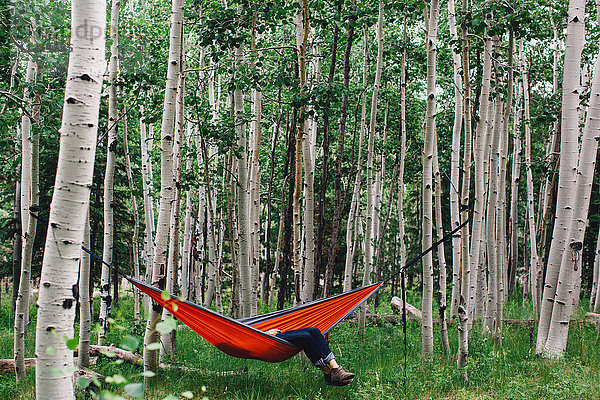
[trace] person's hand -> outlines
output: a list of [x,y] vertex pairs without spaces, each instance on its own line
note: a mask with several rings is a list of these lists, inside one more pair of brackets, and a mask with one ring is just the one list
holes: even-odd
[[275,335],[281,332],[281,329],[275,328],[268,330],[265,332],[271,335]]

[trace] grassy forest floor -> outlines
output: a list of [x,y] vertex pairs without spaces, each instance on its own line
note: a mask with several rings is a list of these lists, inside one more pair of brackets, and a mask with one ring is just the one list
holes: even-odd
[[[437,332],[433,361],[422,361],[420,324],[410,320],[407,329],[408,343],[406,381],[404,385],[404,345],[401,325],[368,326],[363,336],[355,324],[343,321],[331,334],[331,347],[341,365],[356,374],[355,382],[345,387],[330,387],[325,384],[321,372],[299,357],[277,364],[232,358],[220,352],[190,330],[179,330],[177,337],[178,355],[173,364],[188,367],[186,372],[174,369],[160,371],[143,397],[147,399],[183,399],[193,393],[193,398],[226,399],[521,399],[600,399],[600,344],[597,331],[590,324],[572,323],[566,358],[558,361],[546,360],[534,355],[535,331],[526,326],[514,325],[504,327],[502,348],[497,348],[493,340],[482,333],[476,323],[470,339],[468,366],[464,372],[457,371],[454,359],[444,359]],[[133,322],[131,298],[122,298],[114,316],[115,322],[108,336],[108,343],[120,344],[126,335],[137,336],[142,342],[144,323]],[[35,373],[31,368],[27,374],[27,384],[18,388],[12,374],[0,374],[0,399],[34,399]],[[13,339],[9,295],[3,293],[0,316],[0,358],[12,358]],[[142,382],[142,368],[104,358],[91,368],[105,376],[119,374],[132,382]],[[505,306],[505,318],[524,319],[531,318],[531,310],[523,310],[516,299]],[[26,340],[26,357],[33,357],[35,329],[31,328]],[[102,388],[125,397],[123,386],[105,383]],[[449,328],[452,350],[457,351],[456,325]],[[390,313],[389,307],[380,307],[379,313]],[[31,306],[31,318],[35,322],[35,307]],[[418,305],[418,295],[409,297]],[[579,316],[586,311],[583,301]]]

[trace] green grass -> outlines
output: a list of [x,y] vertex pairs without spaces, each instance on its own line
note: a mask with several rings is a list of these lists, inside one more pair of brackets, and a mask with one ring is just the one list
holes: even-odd
[[[457,371],[454,359],[444,359],[437,333],[433,361],[422,361],[420,324],[411,320],[407,330],[408,345],[406,379],[404,384],[404,349],[402,329],[399,325],[368,326],[363,336],[354,323],[341,323],[331,334],[331,347],[341,365],[356,374],[355,382],[346,387],[331,387],[326,385],[319,370],[299,356],[278,364],[232,358],[220,352],[189,330],[180,330],[177,337],[178,349],[176,364],[188,367],[191,371],[163,370],[154,379],[154,383],[146,389],[145,399],[159,399],[191,390],[195,398],[226,399],[399,399],[596,399],[600,398],[600,354],[596,330],[589,325],[576,323],[570,329],[569,345],[564,359],[556,361],[545,360],[535,355],[529,327],[504,326],[503,345],[499,350],[493,340],[482,333],[479,325],[475,324],[470,340],[470,351],[468,365],[465,371]],[[120,344],[125,335],[132,334],[142,337],[144,323],[133,323],[131,300],[124,298],[114,316],[116,321],[108,336],[108,343]],[[29,369],[27,384],[17,388],[12,375],[0,375],[0,399],[34,399],[34,372]],[[141,382],[140,368],[103,359],[93,369],[107,377],[118,373],[134,382]],[[0,358],[10,358],[12,354],[12,330],[9,323],[8,303],[4,302],[0,319]],[[532,318],[533,312],[529,309],[522,310],[520,299],[510,300],[504,309],[506,318]],[[457,344],[456,326],[449,328],[452,349],[456,352]],[[27,356],[33,356],[33,329],[27,337]],[[121,386],[105,384],[103,388],[122,394]],[[383,306],[378,312],[388,312],[388,306]]]

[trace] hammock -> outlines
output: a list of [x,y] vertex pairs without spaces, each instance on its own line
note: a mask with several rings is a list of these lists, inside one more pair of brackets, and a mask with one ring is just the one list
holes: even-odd
[[310,327],[317,327],[324,335],[381,288],[383,281],[327,298],[317,300],[298,306],[253,317],[235,320],[204,307],[174,296],[163,296],[163,291],[137,279],[125,276],[132,284],[148,295],[159,304],[168,310],[171,314],[224,353],[237,358],[256,359],[269,362],[280,362],[288,359],[297,354],[301,348],[263,331],[275,328],[285,331]]

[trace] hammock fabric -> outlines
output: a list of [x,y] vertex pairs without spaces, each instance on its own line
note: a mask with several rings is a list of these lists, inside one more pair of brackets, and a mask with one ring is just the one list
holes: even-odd
[[234,320],[209,309],[174,296],[163,295],[163,291],[136,279],[126,276],[129,281],[159,304],[168,310],[171,314],[224,353],[234,357],[260,360],[270,362],[280,362],[288,359],[297,354],[301,348],[263,331],[278,327],[283,332],[290,330],[316,326],[324,335],[382,287],[383,281],[324,299],[317,300],[295,307],[249,318]]

